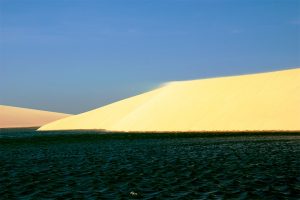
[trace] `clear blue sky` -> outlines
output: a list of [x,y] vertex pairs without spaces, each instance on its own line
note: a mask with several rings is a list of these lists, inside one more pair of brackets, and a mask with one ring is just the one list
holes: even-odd
[[294,0],[0,0],[0,21],[1,25],[0,40],[0,98],[2,104],[73,113],[83,112],[138,93],[154,88],[167,81],[192,79],[286,69],[300,66],[300,0]]

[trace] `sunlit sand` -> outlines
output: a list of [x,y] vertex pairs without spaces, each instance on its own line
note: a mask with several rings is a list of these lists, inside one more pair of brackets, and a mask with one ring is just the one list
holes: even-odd
[[38,130],[54,130],[97,129],[110,131],[133,132],[157,132],[220,131],[300,131],[300,68],[297,69],[285,70],[273,72],[227,77],[203,79],[199,80],[183,81],[172,82],[165,85],[152,91],[116,102],[106,106],[84,113],[59,120],[43,126]]
[[65,114],[61,113],[44,111],[17,107],[8,106],[0,105],[0,128],[9,128],[30,127],[38,127],[56,120],[70,116],[69,114]]

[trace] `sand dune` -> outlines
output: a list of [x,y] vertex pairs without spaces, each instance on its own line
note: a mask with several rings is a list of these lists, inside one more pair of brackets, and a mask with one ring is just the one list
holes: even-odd
[[165,132],[208,131],[261,131],[284,130],[293,131],[300,130],[300,68],[295,69],[264,73],[237,76],[173,82],[169,83],[162,87],[149,92],[120,101],[88,112],[73,116],[53,122],[41,127],[39,130],[58,130],[81,129],[103,129],[111,131],[142,132],[150,132],[154,131]]
[[43,125],[62,118],[70,116],[71,115],[67,114],[38,110],[23,108],[8,106],[0,105],[0,128],[8,128],[29,127],[39,127]]

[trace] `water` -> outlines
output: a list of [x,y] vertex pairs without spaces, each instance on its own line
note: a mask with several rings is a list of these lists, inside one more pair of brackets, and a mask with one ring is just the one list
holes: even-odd
[[1,129],[0,134],[0,199],[72,199],[76,198],[81,199],[300,199],[300,134],[295,134],[240,136],[231,135],[223,136],[218,135],[210,136],[202,134],[173,135],[167,134],[143,134],[139,135],[129,134],[107,134],[91,132],[56,132],[38,133],[31,129],[19,129],[5,130]]

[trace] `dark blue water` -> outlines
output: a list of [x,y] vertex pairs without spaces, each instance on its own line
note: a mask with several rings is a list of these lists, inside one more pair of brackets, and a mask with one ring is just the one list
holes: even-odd
[[76,198],[81,199],[300,199],[300,134],[240,136],[231,135],[223,136],[209,136],[202,134],[175,135],[165,134],[161,135],[149,134],[136,135],[116,134],[104,134],[92,132],[56,132],[38,133],[33,130],[28,129],[1,130],[0,135],[0,199],[72,199]]

